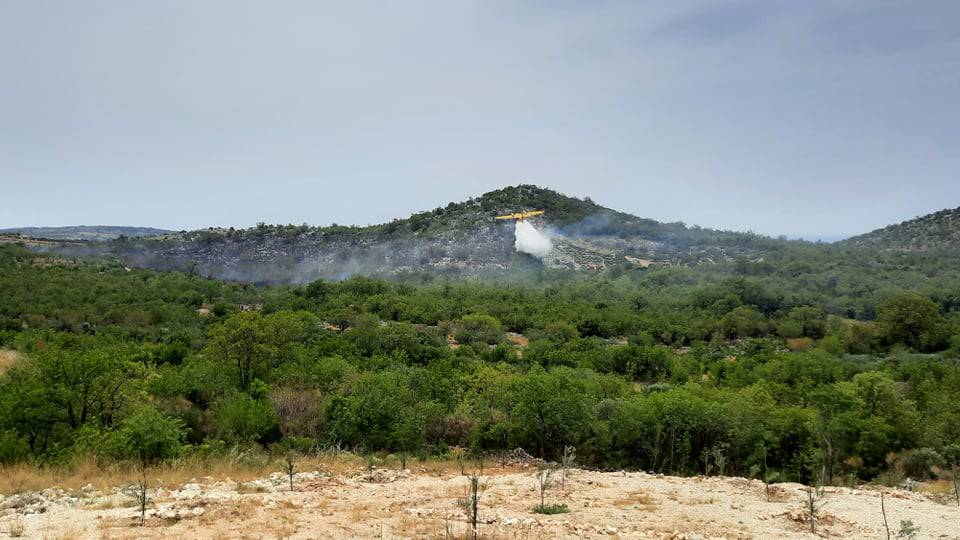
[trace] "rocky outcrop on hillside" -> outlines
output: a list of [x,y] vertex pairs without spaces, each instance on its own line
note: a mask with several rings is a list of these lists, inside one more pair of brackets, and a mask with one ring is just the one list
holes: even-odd
[[430,236],[414,234],[397,237],[371,233],[363,234],[328,232],[317,229],[292,235],[268,232],[253,238],[234,238],[229,232],[215,231],[201,240],[182,238],[114,245],[112,252],[132,265],[163,270],[194,271],[207,276],[240,281],[270,283],[305,283],[319,278],[340,279],[356,274],[386,274],[421,270],[454,271],[505,268],[514,255],[510,230],[492,225],[466,234],[451,232]]

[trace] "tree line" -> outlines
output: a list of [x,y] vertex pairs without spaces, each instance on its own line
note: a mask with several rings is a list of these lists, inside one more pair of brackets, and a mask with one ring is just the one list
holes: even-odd
[[[893,266],[859,278],[858,295],[838,292],[854,284],[839,262],[835,281],[798,271],[798,265],[816,266],[817,258],[795,253],[763,262],[733,262],[721,268],[614,269],[593,275],[547,271],[495,280],[448,280],[418,276],[390,281],[365,277],[293,287],[260,288],[184,274],[129,270],[108,259],[56,260],[13,247],[0,248],[0,346],[17,352],[17,360],[0,374],[0,462],[64,463],[86,454],[106,460],[161,459],[240,446],[309,451],[331,446],[363,451],[442,456],[455,446],[486,455],[519,447],[548,459],[558,459],[566,447],[575,446],[580,462],[600,468],[633,468],[681,475],[715,473],[805,481],[841,482],[925,477],[960,460],[960,328],[951,291],[959,284],[945,269],[908,287],[890,288],[899,278]],[[932,280],[940,285],[935,295],[922,287]]]

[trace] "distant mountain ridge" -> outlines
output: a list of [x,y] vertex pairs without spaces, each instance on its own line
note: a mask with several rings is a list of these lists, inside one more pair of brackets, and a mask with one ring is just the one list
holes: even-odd
[[841,242],[846,245],[898,251],[939,251],[943,250],[956,251],[960,250],[960,207],[936,212],[897,224],[892,225],[861,235],[852,237]]
[[19,235],[24,237],[55,240],[73,240],[104,241],[113,240],[125,236],[135,238],[168,234],[174,232],[168,230],[146,227],[118,226],[108,226],[99,225],[95,226],[35,227],[25,227],[0,229],[0,234],[9,235]]

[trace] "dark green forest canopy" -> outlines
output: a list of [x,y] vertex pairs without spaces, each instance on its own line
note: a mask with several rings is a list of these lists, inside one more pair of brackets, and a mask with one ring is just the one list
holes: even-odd
[[924,477],[960,458],[960,274],[957,257],[942,253],[891,253],[851,247],[785,244],[762,259],[640,269],[623,266],[593,273],[551,270],[533,265],[486,279],[447,279],[429,274],[407,274],[388,281],[360,276],[339,282],[317,281],[302,287],[257,287],[180,273],[128,269],[115,260],[43,256],[15,246],[0,246],[0,348],[17,351],[17,360],[0,366],[0,462],[65,462],[90,452],[105,459],[163,460],[181,454],[250,445],[305,450],[334,445],[369,452],[443,454],[456,445],[481,454],[520,448],[555,459],[566,445],[576,445],[581,462],[601,468],[625,467],[681,474],[722,472],[769,478],[835,481]]

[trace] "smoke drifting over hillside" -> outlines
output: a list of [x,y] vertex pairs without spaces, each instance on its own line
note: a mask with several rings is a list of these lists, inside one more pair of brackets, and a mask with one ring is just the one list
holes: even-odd
[[[355,275],[408,278],[420,273],[441,276],[501,276],[514,271],[546,267],[576,269],[620,264],[628,257],[681,264],[735,258],[756,259],[786,243],[753,235],[686,227],[681,223],[662,223],[616,211],[535,186],[521,185],[503,188],[475,198],[370,227],[264,225],[249,229],[212,228],[174,233],[154,238],[132,238],[103,242],[79,241],[22,241],[32,249],[70,256],[102,256],[123,261],[124,266],[197,273],[208,277],[257,284],[307,284],[317,279],[340,280]],[[515,209],[542,208],[545,218],[517,223]],[[510,223],[493,218],[508,212],[515,231],[510,231]],[[538,261],[515,256],[519,253],[527,253]]]
[[552,248],[552,244],[549,238],[543,235],[532,226],[528,221],[517,220],[515,230],[515,247],[517,251],[530,254],[541,259],[548,254]]

